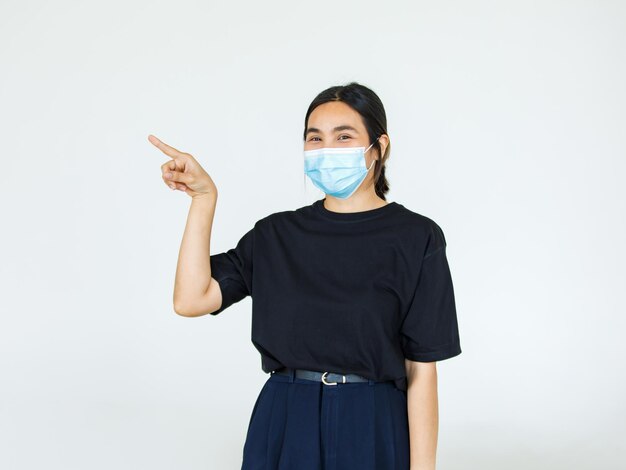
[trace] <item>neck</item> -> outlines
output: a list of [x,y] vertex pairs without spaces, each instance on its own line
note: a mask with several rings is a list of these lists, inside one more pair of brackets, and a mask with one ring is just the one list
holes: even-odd
[[325,197],[324,206],[325,208],[334,212],[357,212],[369,210],[384,206],[389,203],[382,199],[373,191],[361,192],[358,191],[350,197],[346,199],[342,199],[327,195]]

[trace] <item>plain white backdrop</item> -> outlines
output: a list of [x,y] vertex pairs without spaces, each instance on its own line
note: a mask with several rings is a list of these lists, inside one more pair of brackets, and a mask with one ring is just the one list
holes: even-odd
[[0,11],[1,258],[0,267],[0,469],[45,469],[238,469],[250,413],[266,376],[250,339],[250,297],[218,315],[190,319],[176,315],[172,307],[174,272],[190,198],[163,185],[159,166],[168,159],[147,141],[149,133],[198,158],[220,190],[211,243],[212,254],[227,250],[262,216],[308,204],[318,197],[303,185],[302,136],[304,115],[311,100],[324,88],[354,80],[374,89],[386,106],[392,150],[387,172],[392,188],[387,198],[436,220],[445,232],[454,282],[463,354],[438,364],[440,408],[439,470],[535,469],[617,469],[626,466],[625,300],[626,177],[626,5],[618,1],[432,1],[102,2],[1,0]]

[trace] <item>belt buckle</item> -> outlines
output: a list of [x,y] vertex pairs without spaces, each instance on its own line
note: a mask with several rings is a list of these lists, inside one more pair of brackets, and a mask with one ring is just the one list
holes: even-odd
[[[322,382],[327,385],[336,385],[339,383],[337,382],[327,382],[325,378],[326,376],[329,372],[324,372],[322,375]],[[346,383],[346,379],[345,375],[342,375],[343,379],[343,382],[341,383]]]

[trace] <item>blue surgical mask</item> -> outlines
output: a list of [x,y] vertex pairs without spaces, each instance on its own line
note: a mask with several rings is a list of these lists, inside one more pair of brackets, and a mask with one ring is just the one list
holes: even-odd
[[366,149],[362,147],[323,148],[304,151],[304,172],[310,178],[314,185],[328,195],[342,199],[349,198],[358,188],[365,179],[369,170],[375,165],[375,159],[367,169],[365,162],[365,153],[374,145],[375,141]]

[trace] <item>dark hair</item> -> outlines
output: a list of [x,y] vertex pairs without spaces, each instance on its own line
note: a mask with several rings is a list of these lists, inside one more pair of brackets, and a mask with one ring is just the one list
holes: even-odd
[[[304,123],[304,136],[305,140],[309,116],[316,107],[327,102],[334,101],[344,102],[360,114],[369,136],[369,144],[376,141],[372,147],[381,155],[381,149],[380,142],[375,140],[382,134],[387,134],[387,122],[385,110],[381,100],[376,93],[367,87],[356,82],[352,82],[345,85],[333,86],[319,93],[311,103],[306,113]],[[390,155],[391,143],[386,146],[385,154],[376,162],[374,169],[375,192],[381,199],[386,200],[385,194],[389,191],[389,183],[385,176],[385,164]]]

